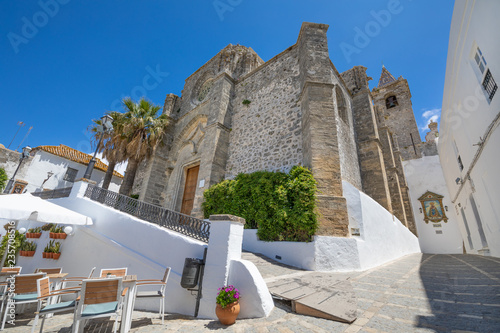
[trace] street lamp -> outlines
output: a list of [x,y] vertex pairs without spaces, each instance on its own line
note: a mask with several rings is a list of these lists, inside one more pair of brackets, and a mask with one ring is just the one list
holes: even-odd
[[4,193],[8,193],[10,192],[12,188],[14,183],[15,177],[24,159],[28,158],[31,150],[32,148],[28,146],[27,146],[22,149],[21,157],[20,155],[19,163],[12,177],[9,181],[4,191]]
[[97,127],[97,132],[101,134],[100,137],[99,141],[97,145],[96,150],[91,160],[90,160],[86,170],[83,178],[88,179],[90,179],[96,160],[95,158],[103,139],[104,133],[111,131],[113,128],[112,123],[113,119],[112,117],[108,115],[104,115],[101,119],[101,123]]

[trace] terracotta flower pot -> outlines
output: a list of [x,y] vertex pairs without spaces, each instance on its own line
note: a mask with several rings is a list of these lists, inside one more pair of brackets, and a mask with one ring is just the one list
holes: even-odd
[[32,238],[40,238],[42,234],[41,232],[39,233],[35,233],[31,234],[35,237]]
[[47,258],[52,259],[53,255],[53,253],[49,252],[47,254]]
[[25,256],[25,251],[21,250],[19,252],[20,256]]
[[55,233],[51,232],[50,231],[49,236],[51,239],[55,239],[56,238]]
[[33,257],[35,253],[35,251],[25,251],[27,252],[26,255],[26,256],[31,257]]
[[66,239],[67,235],[66,233],[59,233],[58,235],[59,239]]
[[43,258],[47,258],[47,253],[46,252],[42,252],[42,256]]
[[61,254],[62,253],[52,253],[52,258],[56,260],[59,259],[59,258]]
[[234,324],[238,315],[240,311],[240,306],[238,301],[237,301],[228,305],[224,308],[222,308],[218,303],[216,306],[216,314],[221,324],[226,325],[230,325]]

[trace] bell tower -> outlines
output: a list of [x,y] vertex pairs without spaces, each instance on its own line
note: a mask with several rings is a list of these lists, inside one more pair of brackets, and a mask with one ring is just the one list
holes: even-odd
[[421,157],[421,140],[412,107],[411,94],[407,80],[400,76],[397,80],[383,65],[381,75],[377,87],[372,90],[374,106],[380,120],[384,122],[392,134],[394,140],[399,147],[403,160],[417,159]]

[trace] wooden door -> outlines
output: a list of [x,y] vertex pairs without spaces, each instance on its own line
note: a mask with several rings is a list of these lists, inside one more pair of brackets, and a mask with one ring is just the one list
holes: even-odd
[[197,181],[199,170],[199,166],[194,166],[196,167],[189,168],[187,171],[186,179],[181,209],[181,213],[188,215],[190,215],[193,207],[196,189],[197,187]]

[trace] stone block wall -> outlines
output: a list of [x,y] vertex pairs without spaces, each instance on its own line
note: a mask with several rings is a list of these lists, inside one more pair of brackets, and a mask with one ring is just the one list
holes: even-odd
[[[233,178],[239,173],[248,173],[260,170],[289,172],[291,167],[302,163],[302,152],[301,113],[299,101],[300,87],[297,47],[292,47],[269,61],[263,66],[243,78],[236,84],[233,102],[232,127],[230,134],[228,161],[226,169],[226,178]],[[248,100],[250,104],[243,103]]]
[[[372,91],[373,100],[375,106],[381,114],[387,127],[389,128],[397,140],[403,160],[408,160],[421,157],[420,147],[421,143],[420,135],[412,108],[411,93],[406,79],[401,77],[397,80],[381,87],[374,88]],[[393,95],[396,96],[398,105],[391,108],[386,108],[386,98]]]

